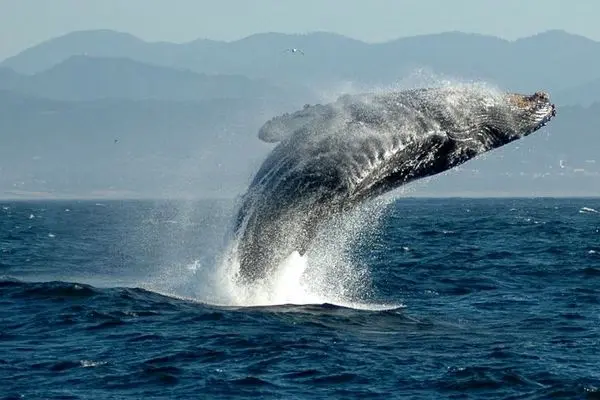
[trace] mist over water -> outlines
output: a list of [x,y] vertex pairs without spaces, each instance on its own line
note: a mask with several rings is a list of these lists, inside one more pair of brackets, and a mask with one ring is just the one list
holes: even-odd
[[[294,251],[265,279],[249,284],[242,284],[237,279],[239,268],[235,242],[228,228],[211,229],[211,225],[199,227],[207,237],[203,246],[195,251],[185,250],[186,254],[196,254],[197,259],[185,261],[178,259],[182,254],[174,249],[165,253],[163,264],[153,273],[139,281],[134,285],[166,295],[219,306],[251,307],[256,306],[271,306],[289,304],[303,305],[308,304],[332,304],[351,308],[376,310],[397,308],[403,305],[395,303],[387,304],[372,298],[372,282],[369,269],[356,255],[356,249],[368,245],[370,241],[377,239],[380,223],[394,197],[389,196],[366,204],[347,214],[340,215],[326,222],[320,231],[313,247],[303,256]],[[172,222],[184,230],[193,212],[189,205],[179,205],[179,216]],[[224,223],[230,220],[230,216],[222,215],[220,221]]]
[[369,92],[382,94],[387,92],[396,91],[408,90],[420,88],[445,88],[478,87],[484,90],[500,94],[504,88],[493,82],[475,79],[467,79],[457,76],[436,72],[429,68],[417,68],[404,77],[389,84],[367,84],[359,82],[348,81],[338,82],[325,87],[311,87],[310,89],[321,103],[326,103],[333,102],[343,94],[356,94]]

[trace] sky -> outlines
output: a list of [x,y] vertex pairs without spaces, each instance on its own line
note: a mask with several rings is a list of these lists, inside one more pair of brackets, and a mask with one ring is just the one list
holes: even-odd
[[235,40],[256,33],[268,32],[303,33],[318,31],[334,32],[368,42],[379,42],[401,37],[455,30],[466,32],[488,34],[512,40],[551,29],[561,29],[600,41],[600,1],[593,0],[357,0],[88,0],[0,0],[0,61],[45,40],[78,30],[107,29],[130,33],[148,41],[185,42],[200,38],[223,40]]

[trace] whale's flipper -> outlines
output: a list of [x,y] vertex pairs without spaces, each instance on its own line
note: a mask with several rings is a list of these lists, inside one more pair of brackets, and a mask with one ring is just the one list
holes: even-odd
[[268,143],[275,143],[284,140],[296,132],[304,128],[318,126],[319,120],[323,121],[332,117],[336,110],[330,105],[325,105],[317,104],[313,105],[305,104],[302,110],[277,116],[266,122],[260,129],[258,135],[259,139]]

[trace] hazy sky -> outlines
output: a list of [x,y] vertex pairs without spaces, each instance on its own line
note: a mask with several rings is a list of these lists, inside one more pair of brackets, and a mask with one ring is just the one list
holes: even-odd
[[175,42],[184,42],[199,38],[234,40],[254,33],[271,31],[293,33],[303,33],[313,31],[330,31],[371,42],[412,35],[452,30],[490,34],[510,39],[526,36],[550,29],[562,29],[600,41],[600,1],[595,0],[328,0],[65,0],[0,0],[0,60],[37,43],[75,30],[96,29],[111,29],[130,33],[149,41],[161,40]]

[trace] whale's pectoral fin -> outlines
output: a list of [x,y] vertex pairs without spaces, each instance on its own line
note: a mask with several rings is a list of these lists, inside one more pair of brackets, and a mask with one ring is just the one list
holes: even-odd
[[258,134],[258,138],[264,142],[269,143],[273,143],[280,142],[282,139],[290,134],[281,120],[284,116],[276,117],[266,122],[259,130]]
[[331,114],[332,110],[331,107],[318,104],[314,105],[310,105],[306,104],[302,110],[292,113],[287,113],[273,118],[265,123],[259,130],[258,136],[260,140],[269,143],[273,143],[281,141],[292,135],[295,132],[308,126],[313,126],[318,119]]

